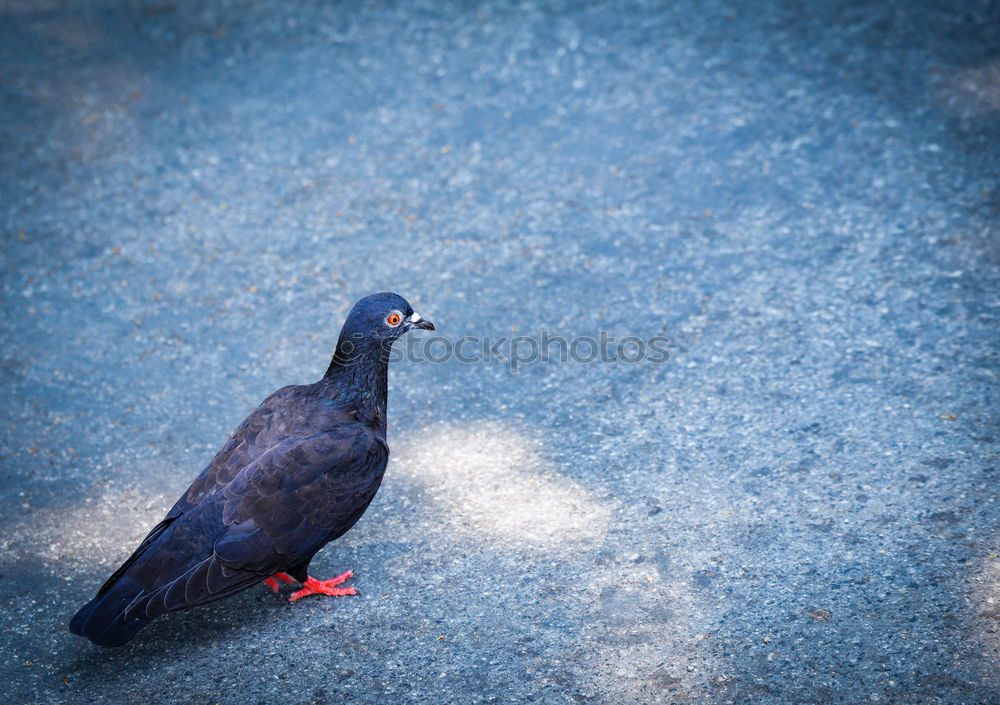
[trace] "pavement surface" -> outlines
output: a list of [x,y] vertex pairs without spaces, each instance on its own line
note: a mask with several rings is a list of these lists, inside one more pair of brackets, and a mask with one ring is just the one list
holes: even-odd
[[[831,703],[980,704],[1000,703],[1000,542],[997,499],[1000,146],[1000,7],[996,2],[733,2],[607,3],[25,1],[0,2],[0,222],[2,226],[0,668],[7,703],[62,703]],[[362,294],[397,290],[448,338],[669,336],[668,361],[534,361],[398,361],[390,374],[390,465],[382,490],[360,524],[312,563],[319,578],[352,568],[361,597],[286,602],[263,588],[157,621],[126,647],[104,651],[68,633],[66,623],[171,504],[249,410],[275,388],[321,376],[347,309]]]

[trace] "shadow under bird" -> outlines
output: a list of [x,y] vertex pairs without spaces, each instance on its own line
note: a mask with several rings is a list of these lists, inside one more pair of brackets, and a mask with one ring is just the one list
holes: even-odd
[[400,295],[379,292],[362,299],[352,308],[339,337],[336,350],[325,376],[315,384],[284,387],[266,398],[235,432],[160,523],[153,528],[128,559],[106,581],[93,600],[80,609],[69,624],[72,632],[104,647],[124,644],[156,616],[221,599],[263,581],[277,592],[279,580],[303,585],[289,598],[293,601],[311,594],[356,595],[354,588],[337,586],[352,576],[351,570],[329,580],[316,580],[307,571],[315,552],[350,529],[363,514],[378,489],[387,464],[386,422],[388,359],[392,343],[411,329],[435,330]]

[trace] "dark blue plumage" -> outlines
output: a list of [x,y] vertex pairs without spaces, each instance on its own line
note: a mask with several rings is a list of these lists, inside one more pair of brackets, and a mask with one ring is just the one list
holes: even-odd
[[311,385],[284,387],[268,397],[241,425],[168,513],[69,624],[72,632],[104,646],[125,644],[145,623],[159,615],[220,599],[281,572],[305,583],[310,558],[327,543],[346,532],[361,517],[379,487],[387,463],[386,424],[388,356],[392,343],[410,329],[434,329],[397,294],[383,293],[365,297],[354,306],[341,332],[333,359],[323,379]]

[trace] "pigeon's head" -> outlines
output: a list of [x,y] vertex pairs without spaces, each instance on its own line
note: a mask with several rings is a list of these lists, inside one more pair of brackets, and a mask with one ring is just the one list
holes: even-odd
[[394,341],[412,329],[435,330],[434,324],[421,317],[403,297],[391,292],[382,292],[365,297],[358,301],[350,312],[342,330],[338,347],[338,353],[347,353],[342,357],[355,357],[359,353],[376,345],[387,352]]

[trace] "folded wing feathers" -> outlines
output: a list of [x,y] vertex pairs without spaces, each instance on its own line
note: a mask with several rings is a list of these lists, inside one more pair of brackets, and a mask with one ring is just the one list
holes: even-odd
[[226,566],[214,555],[190,569],[179,577],[152,593],[138,596],[125,610],[122,617],[127,622],[137,618],[153,618],[166,613],[208,602],[266,577],[254,571],[237,569]]

